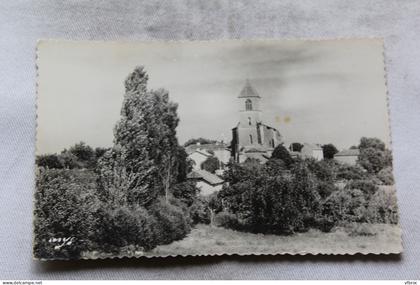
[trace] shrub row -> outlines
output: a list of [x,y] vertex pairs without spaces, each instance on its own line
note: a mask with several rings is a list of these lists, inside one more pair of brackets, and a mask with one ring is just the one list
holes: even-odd
[[[98,200],[96,178],[94,172],[87,170],[41,169],[37,176],[37,186],[35,212],[35,233],[34,256],[43,259],[61,259],[78,258],[83,251],[96,251],[118,253],[123,247],[134,246],[145,251],[153,249],[156,245],[165,244],[184,238],[189,232],[193,221],[189,215],[190,209],[181,201],[173,197],[167,202],[161,199],[146,207],[133,204],[115,205]],[[206,219],[206,213],[201,213],[204,205],[199,208],[195,202],[190,208],[196,208],[193,222],[200,222]],[[71,244],[59,247],[61,243],[55,240],[72,237]]]

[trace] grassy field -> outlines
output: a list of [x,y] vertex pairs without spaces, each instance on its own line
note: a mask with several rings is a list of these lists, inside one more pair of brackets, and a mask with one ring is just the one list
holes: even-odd
[[174,242],[168,245],[159,246],[152,251],[144,255],[151,256],[185,255],[244,254],[268,254],[283,253],[296,254],[315,253],[331,254],[378,253],[382,252],[391,253],[397,253],[402,250],[401,239],[401,231],[399,226],[385,224],[363,225],[357,224],[349,228],[337,228],[329,233],[324,233],[317,230],[311,230],[305,233],[300,233],[288,236],[265,235],[239,232],[223,228],[213,227],[206,225],[198,225],[187,237],[180,241]]

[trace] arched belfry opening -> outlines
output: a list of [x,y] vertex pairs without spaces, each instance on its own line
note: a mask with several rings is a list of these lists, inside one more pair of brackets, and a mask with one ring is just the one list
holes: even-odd
[[247,99],[245,102],[245,109],[246,111],[250,111],[254,108],[252,108],[252,103],[251,99]]

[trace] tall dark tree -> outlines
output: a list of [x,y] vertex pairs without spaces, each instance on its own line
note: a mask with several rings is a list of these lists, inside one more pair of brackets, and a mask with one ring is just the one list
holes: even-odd
[[97,147],[95,149],[95,155],[96,159],[100,159],[98,158],[102,157],[103,153],[104,155],[106,151],[110,149],[107,148]]
[[79,160],[84,161],[88,161],[94,158],[94,150],[88,145],[83,142],[80,142],[71,147],[70,147],[68,151],[76,156]]
[[359,145],[360,153],[358,159],[358,163],[370,173],[374,173],[375,174],[379,172],[384,168],[392,166],[392,159],[391,152],[386,148],[384,143],[380,140],[376,138],[368,138],[362,137]]
[[121,114],[121,118],[114,129],[114,147],[106,157],[114,157],[118,155],[118,159],[112,158],[116,163],[102,163],[111,167],[110,169],[105,168],[101,171],[115,172],[126,177],[125,181],[127,192],[135,193],[134,198],[139,205],[146,205],[155,200],[159,196],[164,195],[168,197],[170,186],[177,181],[178,165],[177,157],[179,145],[176,136],[176,128],[179,120],[177,114],[177,104],[170,101],[168,92],[162,89],[147,91],[148,76],[143,67],[137,67],[128,77],[125,82],[125,94]]
[[295,142],[290,145],[290,149],[291,151],[300,152],[304,145],[298,142]]
[[322,146],[323,154],[324,159],[333,159],[335,154],[339,152],[338,151],[336,147],[332,144],[327,144]]
[[43,155],[40,155],[36,157],[36,164],[41,167],[53,169],[59,169],[64,168],[64,167],[60,158],[59,155],[55,154],[47,154]]
[[190,159],[189,160],[187,152],[185,151],[184,147],[180,146],[178,146],[175,160],[177,164],[177,177],[176,179],[178,183],[181,183],[187,180],[187,174],[192,170],[194,161]]
[[279,159],[283,161],[285,163],[286,167],[289,167],[294,161],[289,152],[283,145],[278,145],[273,151],[271,158],[274,159]]
[[96,163],[96,157],[94,149],[85,143],[84,142],[80,142],[71,147],[67,150],[66,150],[62,153],[65,157],[66,153],[66,152],[71,155],[74,155],[81,169],[82,168],[91,168],[95,167]]
[[219,169],[220,162],[217,157],[213,156],[209,156],[204,162],[203,161],[200,167],[205,170],[211,173],[215,173],[216,170]]
[[360,141],[359,148],[361,149],[372,148],[384,151],[385,149],[385,144],[380,139],[376,138],[372,138],[362,137]]

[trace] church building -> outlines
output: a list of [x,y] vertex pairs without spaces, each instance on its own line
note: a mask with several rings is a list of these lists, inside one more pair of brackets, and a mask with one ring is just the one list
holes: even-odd
[[248,79],[238,97],[239,105],[239,111],[240,115],[239,122],[236,127],[232,129],[232,135],[231,154],[233,159],[237,162],[242,162],[249,158],[254,158],[264,162],[270,157],[272,152],[276,146],[282,143],[282,138],[280,132],[274,128],[264,124],[261,119],[262,115],[261,104],[260,106],[261,97],[252,85]]

